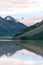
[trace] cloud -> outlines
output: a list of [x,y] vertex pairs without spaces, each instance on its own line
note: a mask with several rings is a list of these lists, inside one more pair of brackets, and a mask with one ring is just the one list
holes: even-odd
[[9,58],[3,59],[5,58],[1,58],[0,61],[0,65],[37,65],[41,63],[41,61],[29,60],[17,59]]
[[43,0],[0,0],[0,13],[3,13],[1,12],[6,13],[18,13],[21,12],[19,13],[26,12],[30,12],[39,11],[43,11]]

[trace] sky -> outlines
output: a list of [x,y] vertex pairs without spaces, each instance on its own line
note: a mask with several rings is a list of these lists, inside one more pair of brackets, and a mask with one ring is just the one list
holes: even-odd
[[21,17],[19,16],[30,17],[39,16],[43,16],[43,0],[0,0],[0,15],[4,16],[7,15],[13,15],[14,16],[15,14],[15,17]]
[[[25,49],[24,49],[17,51],[13,56],[9,57],[6,57],[4,54],[0,59],[0,65],[43,65],[43,58],[39,55],[37,55]],[[23,53],[24,53],[24,54],[23,55]]]

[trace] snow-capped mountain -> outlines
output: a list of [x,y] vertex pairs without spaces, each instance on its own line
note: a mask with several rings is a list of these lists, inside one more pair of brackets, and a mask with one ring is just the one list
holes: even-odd
[[9,20],[14,21],[15,19],[14,18],[10,16],[7,16],[6,15],[5,20]]
[[[26,26],[18,21],[12,17],[11,16],[7,16],[4,18],[0,17],[0,36],[12,36],[19,32],[21,30],[26,28]],[[17,22],[16,23],[16,21],[17,21]]]

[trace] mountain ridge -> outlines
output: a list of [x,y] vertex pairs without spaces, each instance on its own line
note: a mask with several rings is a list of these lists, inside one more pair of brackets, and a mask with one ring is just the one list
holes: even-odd
[[[33,39],[33,41],[36,35],[39,34],[36,38],[36,39],[39,39],[40,38],[40,39],[43,39],[43,34],[41,35],[41,33],[43,33],[43,20],[41,22],[37,23],[36,24],[29,27],[19,33],[20,33],[15,35],[16,38],[27,40],[28,39],[29,40],[29,39]],[[33,37],[34,36],[34,38]],[[40,37],[40,36],[42,36]],[[40,33],[41,32],[41,33]],[[39,33],[40,33],[40,34]],[[35,36],[34,35],[35,35]],[[32,38],[31,37],[32,37]],[[42,38],[41,38],[42,37]]]
[[[25,27],[28,27],[23,24],[14,19],[15,20],[7,20],[4,18],[0,17],[0,36],[12,36],[19,32],[21,30],[27,28]],[[16,21],[17,21],[17,22],[16,23]]]

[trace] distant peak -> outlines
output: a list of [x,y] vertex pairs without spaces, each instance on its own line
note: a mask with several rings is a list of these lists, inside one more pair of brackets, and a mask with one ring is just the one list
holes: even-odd
[[6,16],[5,19],[8,20],[16,20],[14,18],[10,16]]

